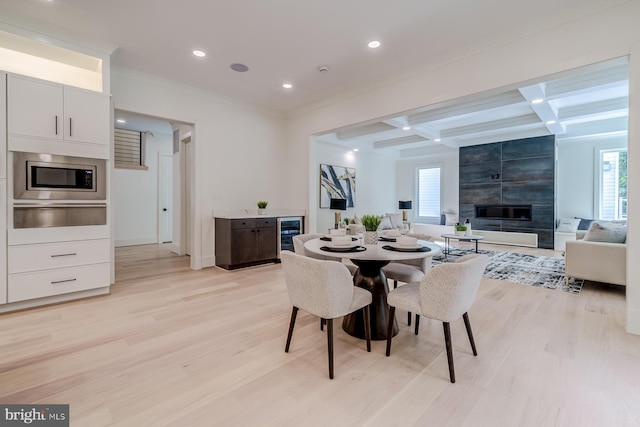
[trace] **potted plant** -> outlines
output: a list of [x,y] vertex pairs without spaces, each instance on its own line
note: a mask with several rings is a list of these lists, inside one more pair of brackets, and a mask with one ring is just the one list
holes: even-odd
[[361,222],[365,229],[365,233],[364,244],[377,244],[378,236],[377,231],[379,227],[382,220],[382,216],[370,215],[362,215]]
[[257,204],[258,209],[258,213],[259,215],[263,215],[268,203],[267,201],[258,201]]
[[458,236],[464,236],[467,229],[468,228],[464,225],[457,223],[455,226],[455,234]]

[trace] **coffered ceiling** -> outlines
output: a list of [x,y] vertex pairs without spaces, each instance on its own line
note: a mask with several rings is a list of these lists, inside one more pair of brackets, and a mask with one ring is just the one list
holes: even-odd
[[554,134],[558,140],[576,139],[601,135],[626,134],[628,118],[628,65],[625,57],[568,72],[541,82],[507,89],[489,94],[481,94],[441,105],[431,106],[405,114],[361,125],[354,126],[317,137],[319,141],[359,150],[410,157],[446,152],[465,146]]

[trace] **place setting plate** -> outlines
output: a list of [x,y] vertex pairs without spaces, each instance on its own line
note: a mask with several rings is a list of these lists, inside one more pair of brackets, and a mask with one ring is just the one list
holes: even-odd
[[333,245],[330,243],[325,246],[320,247],[320,250],[331,252],[361,252],[367,249],[363,246],[358,246],[357,244],[347,245]]
[[432,250],[428,247],[417,244],[409,246],[403,245],[398,245],[397,243],[393,243],[393,244],[382,246],[383,249],[399,252],[428,252]]
[[[324,237],[320,237],[320,239],[321,241],[330,242],[332,241],[332,238],[328,236],[322,236]],[[359,240],[355,237],[351,237],[352,242]],[[345,236],[340,236],[343,237]]]

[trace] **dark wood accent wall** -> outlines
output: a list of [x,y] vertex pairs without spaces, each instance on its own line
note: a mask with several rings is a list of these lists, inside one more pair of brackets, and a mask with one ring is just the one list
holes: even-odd
[[[523,232],[538,233],[538,247],[554,249],[555,153],[555,136],[552,135],[459,148],[459,202],[460,222],[470,218],[472,229],[514,232]],[[474,204],[521,204],[532,205],[532,221],[474,219]]]

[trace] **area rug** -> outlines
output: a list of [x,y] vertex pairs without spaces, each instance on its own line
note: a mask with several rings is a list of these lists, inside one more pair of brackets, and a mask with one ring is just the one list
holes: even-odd
[[[577,294],[581,291],[583,280],[570,278],[568,286],[565,282],[565,271],[564,258],[558,258],[528,255],[516,253],[501,252],[485,250],[478,251],[489,256],[489,263],[485,270],[484,277],[555,290]],[[440,254],[433,257],[433,264],[445,262],[452,262],[464,255],[476,252],[473,250],[452,248],[446,259],[444,255]]]

